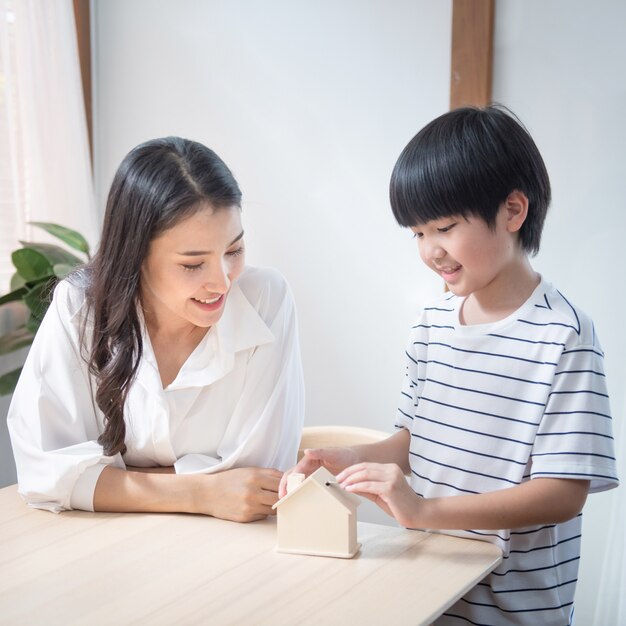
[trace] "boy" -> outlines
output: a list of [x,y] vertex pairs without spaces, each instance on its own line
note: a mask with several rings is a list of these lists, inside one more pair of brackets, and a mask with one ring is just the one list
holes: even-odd
[[418,133],[404,149],[393,171],[390,188],[391,205],[397,221],[414,232],[422,260],[445,280],[451,293],[424,311],[412,331],[406,355],[407,369],[395,426],[399,431],[385,441],[371,445],[307,451],[295,471],[309,473],[322,464],[334,473],[344,489],[371,499],[405,527],[442,530],[495,543],[503,550],[504,562],[441,617],[436,625],[572,624],[574,592],[580,555],[581,511],[588,493],[617,486],[610,411],[603,369],[603,354],[590,319],[532,269],[528,256],[537,252],[550,196],[550,184],[543,160],[527,131],[510,114],[496,107],[459,109],[440,116]]

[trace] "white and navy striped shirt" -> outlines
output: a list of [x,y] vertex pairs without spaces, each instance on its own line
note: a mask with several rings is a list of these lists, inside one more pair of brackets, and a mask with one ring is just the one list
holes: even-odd
[[[470,326],[459,325],[459,311],[463,300],[451,294],[425,310],[412,332],[407,352],[406,377],[395,424],[410,431],[411,487],[424,498],[488,492],[507,488],[535,478],[550,477],[590,480],[592,493],[617,486],[610,408],[603,369],[603,354],[591,320],[543,279],[528,301],[512,315],[495,323]],[[443,531],[495,543],[504,551],[503,563],[436,622],[437,626],[471,624],[499,626],[533,624],[566,626],[572,623],[574,594],[580,555],[581,514],[566,523],[516,529]]]

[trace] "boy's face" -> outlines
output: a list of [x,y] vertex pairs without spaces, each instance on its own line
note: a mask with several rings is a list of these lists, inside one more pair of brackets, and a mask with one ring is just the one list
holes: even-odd
[[511,228],[510,213],[503,203],[496,218],[495,228],[491,228],[481,218],[472,216],[467,217],[455,216],[434,220],[411,228],[417,238],[420,255],[425,264],[441,276],[455,295],[465,297],[487,291],[497,290],[502,281],[513,277],[516,268],[520,262],[525,263],[527,257],[518,242],[517,227]]

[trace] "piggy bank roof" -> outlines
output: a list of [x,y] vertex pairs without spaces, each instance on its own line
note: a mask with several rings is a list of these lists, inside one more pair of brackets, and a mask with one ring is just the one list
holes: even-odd
[[334,475],[325,468],[320,467],[300,484],[296,486],[280,500],[274,504],[272,508],[275,509],[301,491],[306,485],[313,484],[321,489],[340,504],[347,509],[350,514],[354,513],[356,509],[360,504],[360,498],[340,487],[336,480]]

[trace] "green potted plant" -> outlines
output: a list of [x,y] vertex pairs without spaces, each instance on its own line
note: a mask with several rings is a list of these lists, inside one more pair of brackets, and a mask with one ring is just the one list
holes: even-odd
[[[85,258],[80,258],[63,247],[46,243],[20,242],[23,246],[12,253],[12,262],[16,269],[10,284],[10,292],[0,298],[0,307],[12,302],[21,302],[26,308],[27,318],[24,324],[5,334],[0,336],[0,356],[23,348],[31,344],[51,301],[51,295],[57,283],[70,273],[74,268],[85,263],[90,257],[89,245],[80,233],[54,223],[30,222],[59,239],[73,249],[79,251]],[[13,392],[22,368],[20,367],[0,376],[0,395],[7,395]]]

